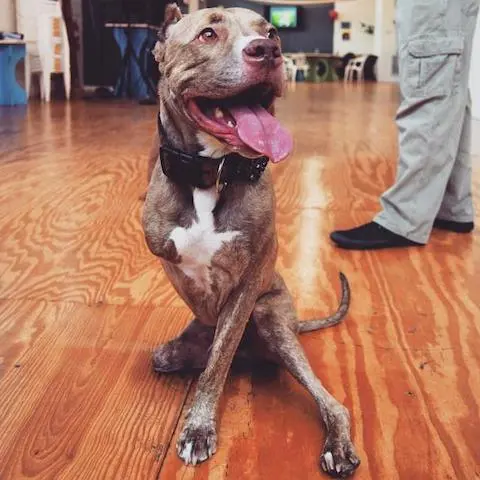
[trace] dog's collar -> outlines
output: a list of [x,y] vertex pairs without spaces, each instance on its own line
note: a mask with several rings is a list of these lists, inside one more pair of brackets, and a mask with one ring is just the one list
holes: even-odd
[[[257,182],[268,165],[268,159],[265,155],[252,160],[236,153],[232,153],[220,158],[213,158],[197,154],[189,154],[166,145],[160,145],[160,159],[163,172],[169,179],[176,183],[203,189],[211,188],[214,184],[219,192],[231,183],[248,183],[253,184]],[[167,138],[158,114],[158,129],[164,143]]]

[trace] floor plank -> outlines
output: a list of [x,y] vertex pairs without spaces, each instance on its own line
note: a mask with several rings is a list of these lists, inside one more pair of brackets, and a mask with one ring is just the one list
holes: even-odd
[[[190,379],[177,376],[158,377],[150,370],[150,352],[156,343],[167,339],[184,326],[189,315],[186,309],[140,308],[107,305],[91,307],[79,304],[62,302],[56,303],[2,300],[0,322],[2,332],[9,330],[8,342],[2,342],[0,356],[4,359],[0,393],[0,478],[91,478],[94,472],[96,478],[156,478],[157,474],[190,385]],[[14,329],[8,328],[13,311],[20,320]]]
[[[313,401],[285,371],[230,375],[221,405],[219,450],[212,460],[198,467],[184,467],[175,455],[174,443],[193,392],[191,375],[156,377],[150,370],[150,351],[157,344],[176,335],[190,316],[145,245],[140,223],[146,167],[145,158],[155,126],[155,108],[122,102],[104,103],[73,102],[0,109],[0,421],[0,479],[32,478],[261,479],[323,478],[317,463],[324,436]],[[335,309],[339,290],[338,271],[346,272],[352,287],[352,307],[346,322],[338,328],[303,336],[301,340],[314,369],[330,391],[350,408],[355,441],[363,461],[356,479],[469,479],[480,477],[478,439],[480,427],[480,343],[478,274],[480,266],[480,233],[462,236],[436,231],[426,248],[381,252],[347,252],[335,249],[328,240],[329,231],[369,220],[379,207],[378,196],[394,179],[397,149],[393,117],[399,95],[393,85],[297,85],[278,106],[278,115],[295,137],[295,153],[289,160],[272,168],[277,196],[277,219],[280,244],[278,266],[292,292],[302,318],[313,318]],[[479,157],[475,157],[474,196],[477,203],[480,198]]]

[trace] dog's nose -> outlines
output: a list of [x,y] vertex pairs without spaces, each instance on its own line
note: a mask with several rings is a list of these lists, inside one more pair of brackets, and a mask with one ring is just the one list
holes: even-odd
[[249,63],[257,64],[262,63],[274,64],[275,65],[281,63],[281,52],[279,47],[275,41],[268,39],[254,39],[243,50],[243,58]]

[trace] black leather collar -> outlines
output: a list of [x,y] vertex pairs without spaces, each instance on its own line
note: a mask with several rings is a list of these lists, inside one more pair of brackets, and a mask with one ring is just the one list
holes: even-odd
[[[218,191],[222,191],[228,185],[234,183],[257,183],[268,164],[268,158],[264,156],[254,159],[247,158],[235,153],[232,153],[220,158],[213,158],[195,154],[188,154],[167,145],[160,145],[160,157],[162,169],[165,175],[174,182],[183,185],[187,185],[197,188],[206,189],[216,185]],[[166,136],[158,114],[158,129],[164,143],[166,140]]]

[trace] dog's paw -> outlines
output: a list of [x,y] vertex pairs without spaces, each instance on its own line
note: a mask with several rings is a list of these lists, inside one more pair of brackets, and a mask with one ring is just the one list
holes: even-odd
[[349,441],[330,441],[327,439],[321,458],[321,468],[332,477],[343,478],[347,477],[353,474],[360,464],[360,461],[355,452],[353,444]]
[[182,358],[178,355],[173,354],[175,350],[172,346],[173,341],[165,344],[158,346],[153,353],[152,362],[153,370],[158,373],[169,373],[181,370],[183,366]]
[[190,464],[195,465],[204,461],[211,457],[215,453],[217,444],[217,437],[214,425],[208,425],[192,426],[187,424],[184,428],[177,443],[177,451],[178,455],[187,465]]

